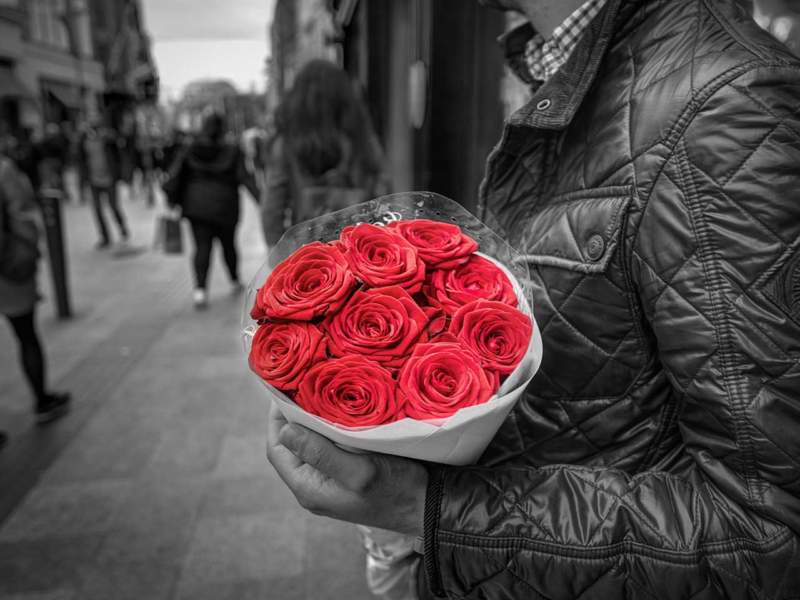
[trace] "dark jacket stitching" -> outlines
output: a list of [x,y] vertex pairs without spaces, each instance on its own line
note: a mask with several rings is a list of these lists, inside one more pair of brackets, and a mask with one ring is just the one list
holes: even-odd
[[678,155],[677,173],[685,190],[685,196],[698,245],[698,256],[708,282],[710,314],[718,324],[715,330],[722,374],[734,418],[734,423],[736,442],[744,451],[743,475],[747,486],[748,500],[752,502],[757,492],[755,484],[757,476],[752,439],[747,430],[745,412],[747,403],[740,376],[735,376],[731,360],[735,350],[732,341],[732,329],[722,294],[724,290],[724,278],[720,268],[717,249],[701,211],[697,210],[698,197],[694,184],[685,145],[682,145]]
[[429,471],[429,480],[426,495],[423,530],[424,534],[424,556],[423,561],[425,571],[431,591],[436,597],[445,597],[442,578],[438,563],[439,545],[438,532],[443,494],[443,486],[444,472],[440,467],[430,466]]
[[727,540],[700,544],[696,549],[671,550],[628,540],[611,544],[591,547],[566,545],[562,543],[557,544],[528,538],[507,536],[501,537],[489,537],[439,529],[438,536],[440,545],[454,546],[466,549],[479,548],[490,548],[503,551],[528,551],[577,560],[593,561],[606,560],[623,555],[639,556],[667,563],[683,565],[693,565],[700,564],[710,556],[727,556],[744,551],[760,554],[767,554],[780,549],[788,543],[793,543],[793,533],[786,528],[772,536],[758,541],[745,538],[731,538]]

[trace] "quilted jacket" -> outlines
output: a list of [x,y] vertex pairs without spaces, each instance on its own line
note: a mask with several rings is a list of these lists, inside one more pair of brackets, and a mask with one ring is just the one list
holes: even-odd
[[725,598],[800,599],[800,62],[758,28],[731,0],[609,0],[566,65],[507,121],[502,139],[489,158],[480,196],[483,218],[503,230],[528,261],[545,354],[540,372],[477,466],[432,468],[425,516],[424,593],[453,598],[510,599]]

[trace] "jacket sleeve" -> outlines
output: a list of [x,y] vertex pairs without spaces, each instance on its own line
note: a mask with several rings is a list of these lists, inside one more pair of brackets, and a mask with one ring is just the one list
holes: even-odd
[[276,244],[284,232],[284,222],[287,210],[291,205],[292,187],[290,169],[286,158],[282,138],[276,138],[273,142],[268,156],[266,172],[266,190],[261,208],[262,212],[262,221],[267,245],[272,246]]
[[694,113],[679,123],[663,168],[639,178],[639,193],[645,202],[638,224],[631,224],[632,247],[627,258],[644,317],[658,347],[658,356],[682,402],[680,424],[685,453],[680,472],[644,472],[633,475],[610,469],[562,465],[533,469],[449,467],[431,469],[425,518],[425,566],[429,588],[437,595],[455,598],[797,598],[800,591],[800,285],[800,76],[795,68],[762,68],[746,73],[713,93]]

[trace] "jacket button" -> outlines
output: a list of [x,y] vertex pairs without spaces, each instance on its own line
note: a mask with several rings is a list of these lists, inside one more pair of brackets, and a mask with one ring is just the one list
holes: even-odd
[[605,242],[603,237],[598,234],[594,234],[589,239],[586,246],[586,251],[588,258],[592,261],[597,261],[603,256],[605,249]]
[[541,111],[545,111],[546,110],[550,107],[552,103],[550,99],[546,98],[544,98],[538,102],[536,106],[537,110]]

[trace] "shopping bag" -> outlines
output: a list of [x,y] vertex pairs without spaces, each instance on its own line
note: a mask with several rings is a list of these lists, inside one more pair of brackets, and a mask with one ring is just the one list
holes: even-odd
[[180,218],[171,214],[162,214],[157,219],[156,226],[155,245],[157,249],[161,249],[165,254],[182,254],[183,250],[183,242]]

